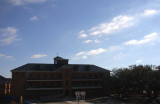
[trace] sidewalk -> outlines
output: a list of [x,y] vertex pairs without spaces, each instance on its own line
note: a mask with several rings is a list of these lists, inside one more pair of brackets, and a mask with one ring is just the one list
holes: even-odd
[[[107,97],[101,97],[97,98],[89,99],[85,101],[80,100],[79,103],[80,104],[126,104],[126,103],[115,100]],[[29,103],[27,104],[78,104],[78,102],[76,102],[76,101],[72,99],[72,100],[59,101],[49,102],[43,102]]]

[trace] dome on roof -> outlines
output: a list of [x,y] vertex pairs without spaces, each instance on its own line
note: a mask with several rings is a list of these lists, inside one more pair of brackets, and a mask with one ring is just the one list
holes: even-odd
[[59,65],[69,64],[68,63],[69,59],[65,59],[61,57],[58,56],[54,58],[54,64]]
[[58,56],[53,59],[55,60],[62,60],[63,58]]

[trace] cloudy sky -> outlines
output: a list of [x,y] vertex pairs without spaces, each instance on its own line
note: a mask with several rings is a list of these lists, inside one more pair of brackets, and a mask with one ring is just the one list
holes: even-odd
[[115,67],[128,67],[129,65],[140,64],[148,64],[159,65],[160,59],[160,19],[160,1],[158,0],[87,0],[1,0],[0,3],[0,75],[7,77],[11,77],[11,70],[27,63],[53,63],[53,58],[58,55],[65,58],[68,58],[70,64],[94,64],[101,67],[111,70]]

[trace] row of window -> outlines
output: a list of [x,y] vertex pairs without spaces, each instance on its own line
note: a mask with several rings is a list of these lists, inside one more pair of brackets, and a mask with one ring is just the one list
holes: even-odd
[[4,84],[0,84],[0,88],[10,88],[11,84],[9,83],[2,83]]
[[96,82],[72,82],[72,86],[74,87],[83,86],[81,87],[86,86],[100,86],[101,84],[101,82],[94,81]]
[[[63,87],[62,82],[51,82],[53,83],[47,82],[30,82],[26,84],[29,86],[27,87],[32,88],[40,88],[44,87],[51,88],[58,87],[62,87],[62,85]],[[101,84],[101,82],[95,81],[91,82],[72,82],[72,87],[78,87],[83,86],[81,87],[86,86],[86,87],[89,86],[100,86]],[[69,84],[69,83],[67,80],[65,84],[67,87]]]
[[103,73],[86,73],[88,74],[84,73],[74,73],[73,75],[72,73],[72,78],[75,79],[82,79],[89,78],[92,79],[90,78],[94,79],[103,78]]
[[23,73],[22,76],[23,78],[32,79],[62,79],[62,73],[40,73],[42,74],[38,73],[25,73],[27,74]]
[[[24,78],[28,77],[26,78],[31,79],[62,79],[62,73],[40,73],[42,74],[38,73],[25,73],[27,74],[24,73],[20,75]],[[84,78],[96,79],[103,78],[103,73],[72,73],[71,76],[73,79],[86,79]],[[65,75],[66,79],[69,75],[68,71],[66,71]]]
[[60,82],[49,83],[45,82],[33,82],[35,83],[31,82],[27,84],[28,88],[46,88],[44,87],[51,88],[58,87],[62,87],[62,83]]

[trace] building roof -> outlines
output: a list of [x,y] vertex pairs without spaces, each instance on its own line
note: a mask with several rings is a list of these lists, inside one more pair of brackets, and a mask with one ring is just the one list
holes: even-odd
[[[54,58],[54,64],[47,64],[29,63],[19,67],[12,70],[11,71],[11,72],[18,71],[62,71],[60,70],[64,67],[69,68],[67,67],[71,68],[71,71],[84,71],[97,72],[110,71],[103,68],[93,65],[85,64],[68,64],[68,59],[66,59],[62,58],[58,56]],[[55,61],[58,61],[58,63],[56,62],[55,64]]]
[[9,82],[11,82],[11,78],[6,78],[0,75],[0,83]]
[[54,64],[43,64],[33,63],[29,63],[27,64],[26,64],[17,68],[16,68],[12,70],[11,71],[11,72],[18,71],[62,71],[60,70],[64,67],[68,67],[71,68],[72,71],[86,71],[97,72],[110,71],[103,68],[93,65],[85,64],[68,64],[60,66],[58,66]]
[[6,80],[6,78],[0,75],[0,80]]
[[58,56],[53,59],[55,60],[67,60],[69,59],[65,59],[61,57]]

